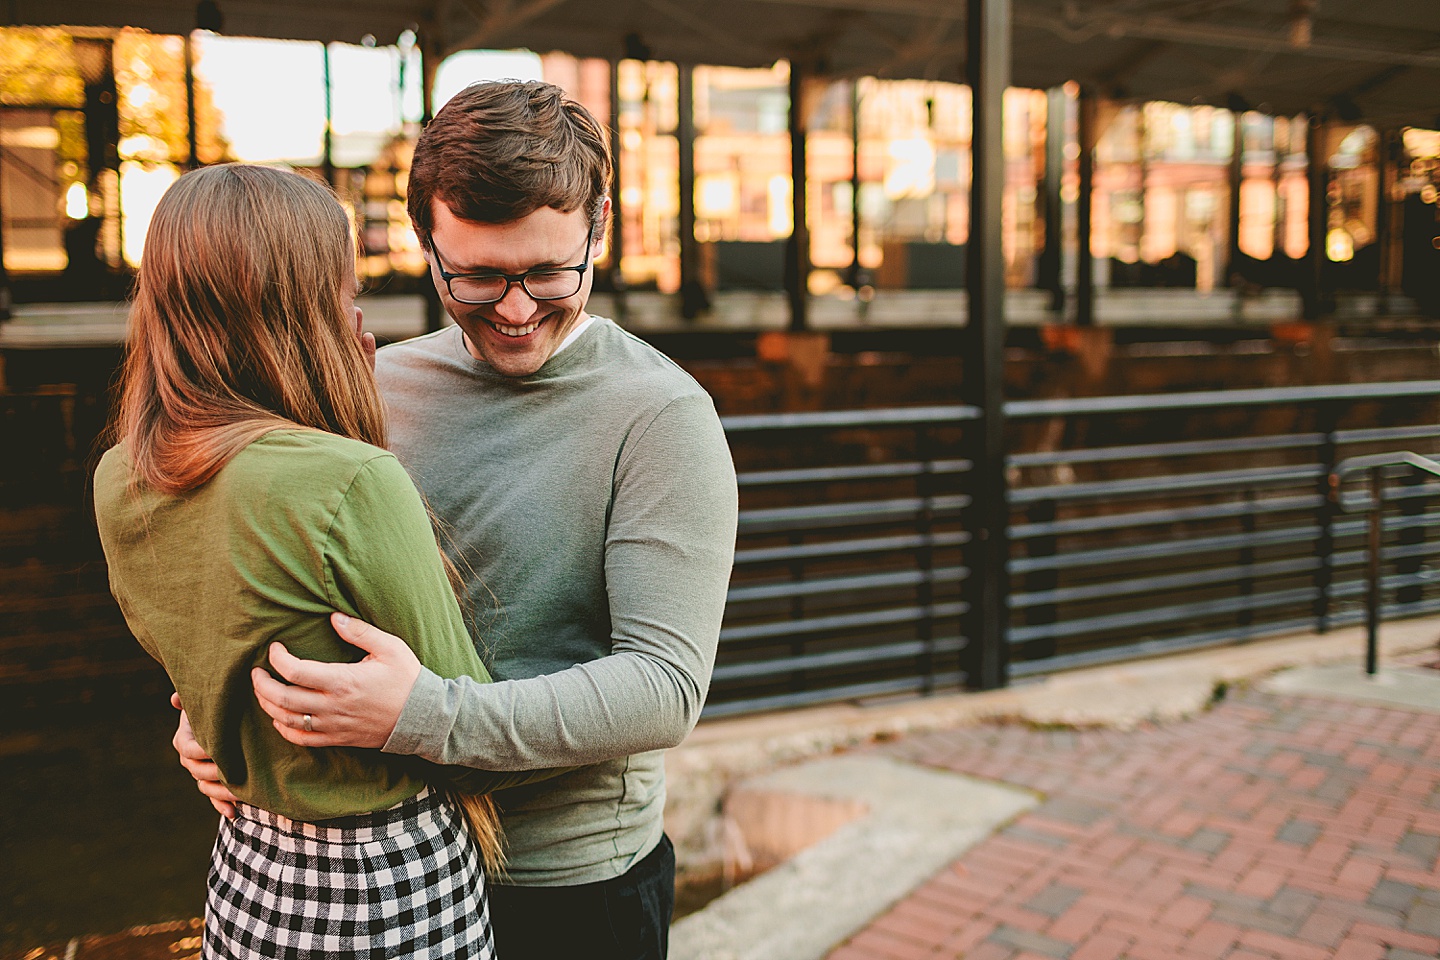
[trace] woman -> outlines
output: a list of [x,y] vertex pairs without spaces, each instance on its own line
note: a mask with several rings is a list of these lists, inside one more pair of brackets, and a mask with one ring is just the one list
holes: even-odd
[[114,593],[136,638],[166,667],[195,731],[239,802],[234,820],[222,820],[210,870],[202,957],[279,956],[492,957],[482,864],[499,864],[499,839],[493,806],[464,802],[473,827],[444,791],[426,781],[454,772],[447,786],[478,794],[524,777],[446,770],[375,751],[299,748],[282,739],[254,700],[249,675],[273,640],[313,658],[344,662],[360,658],[329,626],[332,608],[413,639],[418,658],[439,674],[489,680],[465,629],[426,510],[400,464],[384,450],[384,417],[360,336],[351,227],[329,190],[296,174],[234,163],[190,172],[174,184],[156,208],[137,279],[115,447],[105,454],[95,476],[96,511]]

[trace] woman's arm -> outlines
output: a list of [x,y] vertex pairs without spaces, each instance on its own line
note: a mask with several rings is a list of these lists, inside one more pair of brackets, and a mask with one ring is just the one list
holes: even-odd
[[[317,663],[291,657],[276,661],[276,671],[296,686],[256,682],[262,705],[280,724],[278,731],[291,742],[332,746],[385,743],[387,750],[460,765],[513,770],[560,764],[586,763],[673,746],[689,732],[699,713],[713,662],[733,555],[736,518],[735,475],[722,429],[707,398],[672,403],[631,447],[619,471],[605,554],[606,585],[610,600],[612,654],[550,674],[489,685],[440,677],[437,671],[408,672],[392,688],[410,690],[402,709],[353,680],[354,665]],[[301,720],[310,712],[324,736],[306,736]]]

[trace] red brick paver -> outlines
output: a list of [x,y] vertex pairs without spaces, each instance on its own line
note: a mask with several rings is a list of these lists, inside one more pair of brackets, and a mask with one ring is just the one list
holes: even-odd
[[1134,730],[1039,730],[1020,725],[985,726],[911,737],[875,749],[926,765],[1034,789],[1044,796],[1042,804],[974,848],[831,954],[831,960],[895,960],[900,957],[1002,960],[1385,960],[1440,955],[1440,715],[1326,699],[1245,692],[1191,721]]

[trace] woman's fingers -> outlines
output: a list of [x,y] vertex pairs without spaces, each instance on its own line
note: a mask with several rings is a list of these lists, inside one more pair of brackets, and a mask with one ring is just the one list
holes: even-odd
[[212,805],[220,814],[228,819],[234,819],[236,797],[224,783],[218,765],[213,762],[195,737],[186,713],[181,706],[180,696],[176,693],[171,696],[172,705],[181,710],[176,732],[172,740],[172,745],[179,756],[181,765],[194,778],[198,790],[209,799]]

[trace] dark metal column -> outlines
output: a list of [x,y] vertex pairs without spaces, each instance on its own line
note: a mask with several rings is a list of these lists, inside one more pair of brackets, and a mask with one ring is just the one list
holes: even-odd
[[1285,161],[1292,151],[1293,128],[1290,119],[1284,119],[1284,145],[1282,150],[1280,133],[1280,118],[1271,117],[1270,121],[1273,150],[1272,185],[1274,196],[1273,236],[1271,257],[1272,261],[1277,261],[1283,256],[1287,256],[1285,250],[1287,198],[1281,188],[1283,183]]
[[694,319],[710,305],[700,276],[699,249],[695,234],[695,185],[694,66],[679,63],[677,91],[677,129],[679,198],[678,209],[678,226],[680,250],[680,288],[682,316],[688,320]]
[[859,90],[860,79],[856,78],[852,83],[851,94],[852,115],[851,120],[851,152],[852,156],[851,189],[852,208],[851,213],[851,241],[852,263],[848,272],[847,282],[854,289],[858,290],[864,283],[863,270],[860,260],[861,243],[860,239],[861,221],[860,193],[861,187],[860,165],[861,161],[861,102]]
[[328,43],[322,43],[322,57],[324,96],[324,125],[322,151],[322,175],[325,181],[333,187],[336,183],[336,171],[333,159],[333,89],[330,52]]
[[1324,311],[1324,266],[1327,259],[1325,246],[1328,221],[1328,187],[1326,122],[1322,116],[1313,114],[1309,117],[1306,145],[1307,177],[1309,188],[1309,199],[1307,212],[1309,244],[1306,256],[1306,278],[1302,294],[1304,319],[1311,320],[1318,319]]
[[1233,121],[1232,154],[1229,167],[1228,237],[1225,286],[1237,287],[1241,285],[1238,268],[1240,259],[1240,230],[1241,190],[1243,183],[1244,123],[1244,111],[1232,110]]
[[[119,128],[118,93],[114,69],[113,38],[76,38],[72,42],[84,84],[84,108],[89,176],[88,190],[92,205],[98,198],[101,212],[97,221],[92,215],[84,221],[86,233],[79,236],[75,253],[82,256],[85,269],[115,269],[123,266],[123,219],[120,215],[121,201],[119,194]],[[98,233],[98,246],[91,245]],[[67,239],[67,254],[72,253]],[[97,273],[91,281],[101,279]]]
[[967,641],[967,683],[974,688],[993,689],[1008,683],[1008,503],[1005,466],[1005,428],[1003,406],[1005,273],[1002,243],[1002,202],[1004,182],[1003,96],[1010,79],[1010,0],[967,0],[967,80],[971,88],[973,108],[970,225],[967,252],[968,323],[965,329],[964,376],[962,384],[967,402],[980,407],[983,416],[966,429],[968,453],[974,465],[965,527],[972,538],[966,549],[968,611],[964,616],[963,631]]
[[[422,126],[428,125],[434,115],[433,97],[436,73],[441,59],[441,51],[431,32],[423,30],[417,31],[417,45],[420,55],[421,95],[422,101],[421,122]],[[422,285],[424,304],[425,328],[428,333],[441,330],[445,316],[438,291],[433,282]]]
[[193,33],[183,37],[184,73],[186,104],[188,154],[186,163],[187,169],[196,169],[200,164],[198,153],[198,139],[194,63]]
[[790,104],[789,127],[791,154],[792,204],[792,232],[786,247],[785,280],[790,309],[790,331],[802,331],[808,328],[808,282],[810,269],[809,238],[807,218],[807,154],[806,123],[803,94],[804,88],[804,69],[793,58],[790,64],[789,85]]
[[3,169],[4,163],[3,150],[0,150],[0,321],[10,320],[13,298],[9,275],[5,263],[5,246],[3,196]]
[[441,48],[429,31],[423,29],[417,32],[417,48],[420,54],[421,92],[422,99],[421,122],[422,126],[428,125],[434,115],[434,88],[438,67],[443,59]]
[[1375,239],[1378,263],[1376,293],[1376,314],[1382,316],[1389,314],[1389,301],[1391,290],[1390,279],[1393,268],[1395,249],[1392,236],[1393,224],[1391,186],[1397,164],[1398,132],[1392,129],[1378,131],[1376,159],[1377,186],[1376,191],[1376,226]]
[[1045,164],[1039,195],[1044,226],[1044,245],[1039,258],[1038,286],[1051,293],[1051,309],[1059,321],[1064,319],[1066,294],[1062,271],[1063,257],[1063,206],[1062,195],[1066,130],[1067,99],[1063,88],[1055,87],[1047,91],[1047,102]]
[[1098,105],[1094,89],[1082,87],[1079,96],[1079,178],[1077,204],[1077,234],[1076,325],[1091,326],[1095,323],[1095,296],[1092,242],[1094,174],[1094,153],[1098,130]]
[[622,156],[620,82],[620,61],[618,58],[610,62],[609,106],[610,116],[610,140],[612,167],[611,196],[611,220],[609,246],[610,272],[610,281],[614,299],[615,320],[623,322],[627,312],[626,288],[622,267],[624,251],[624,216],[622,178]]

